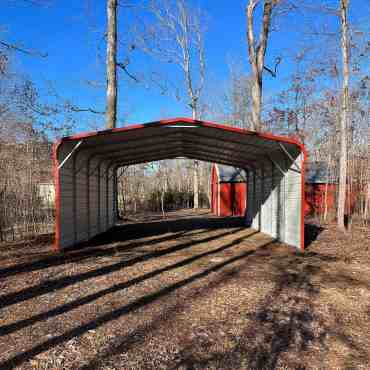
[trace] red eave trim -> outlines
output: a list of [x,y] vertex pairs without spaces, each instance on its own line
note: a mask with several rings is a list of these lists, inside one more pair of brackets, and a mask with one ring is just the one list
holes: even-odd
[[240,128],[230,126],[209,121],[201,121],[183,117],[168,119],[140,124],[134,124],[124,127],[98,131],[86,132],[74,135],[63,137],[61,141],[79,140],[90,137],[103,135],[111,133],[116,133],[142,129],[148,127],[162,126],[173,125],[185,123],[194,124],[206,127],[210,127],[223,130],[225,131],[237,133],[245,135],[252,135],[269,140],[298,145],[297,146],[303,151],[304,146],[300,141],[294,138],[276,135],[269,133],[261,133]]

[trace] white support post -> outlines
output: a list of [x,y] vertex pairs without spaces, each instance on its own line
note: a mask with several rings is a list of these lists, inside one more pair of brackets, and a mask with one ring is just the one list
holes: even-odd
[[58,169],[61,169],[64,165],[74,153],[79,147],[82,144],[83,140],[80,140],[73,148],[71,151],[60,164],[59,163]]
[[301,170],[301,168],[296,164],[295,160],[286,148],[280,141],[279,144],[282,149],[286,155],[291,161],[293,165],[297,168],[297,170],[300,174]]

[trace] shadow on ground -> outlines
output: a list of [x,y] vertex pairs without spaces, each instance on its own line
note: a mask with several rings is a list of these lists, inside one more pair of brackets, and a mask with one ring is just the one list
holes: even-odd
[[310,223],[305,223],[305,249],[309,247],[313,242],[317,240],[319,236],[322,232],[325,229],[319,225],[316,224],[312,222]]
[[[20,263],[0,270],[0,278],[66,265],[76,266],[101,257],[114,257],[108,264],[83,271],[73,269],[62,276],[53,276],[25,288],[0,295],[0,309],[12,309],[12,305],[21,303],[25,305],[49,294],[53,297],[62,289],[105,276],[131,266],[140,266],[140,263],[171,256],[180,251],[187,251],[186,255],[178,254],[176,261],[168,260],[165,265],[155,266],[149,271],[141,271],[137,274],[87,293],[82,292],[78,298],[68,299],[65,303],[48,307],[41,313],[29,313],[27,317],[17,319],[0,327],[0,337],[7,341],[13,334],[28,333],[38,325],[63,319],[64,314],[71,314],[112,293],[118,293],[183,267],[198,266],[195,270],[190,269],[187,276],[181,276],[175,281],[168,279],[150,292],[140,293],[100,314],[98,309],[95,318],[82,320],[71,328],[53,334],[52,338],[37,338],[36,344],[17,344],[18,349],[5,359],[0,357],[0,369],[6,370],[21,366],[50,350],[114,323],[135,312],[142,314],[156,303],[161,309],[148,319],[133,327],[128,334],[120,335],[119,330],[115,331],[112,339],[94,349],[96,353],[86,364],[72,367],[85,370],[103,368],[110,365],[123,368],[127,365],[121,356],[143,348],[143,362],[135,368],[192,369],[267,369],[286,368],[303,369],[324,363],[329,352],[328,338],[335,338],[352,351],[345,363],[348,368],[369,362],[368,351],[342,328],[338,321],[326,316],[318,309],[321,287],[339,281],[341,286],[366,290],[366,283],[333,269],[329,270],[340,258],[318,250],[309,250],[302,255],[274,241],[263,241],[251,249],[248,244],[258,232],[239,233],[244,230],[242,218],[219,219],[210,217],[187,217],[176,220],[147,222],[120,226],[74,251]],[[224,321],[207,321],[201,333],[181,339],[178,351],[167,358],[155,359],[157,349],[151,353],[146,348],[148,339],[160,330],[169,333],[169,343],[184,330],[188,330],[190,322],[177,322],[178,315],[194,303],[212,294],[219,295],[222,287],[234,281],[247,289],[250,285],[244,274],[249,273],[260,270],[266,274],[255,278],[268,281],[272,288],[260,297],[252,310],[238,305],[236,314],[239,321],[227,332]],[[308,224],[311,242],[324,230]],[[179,241],[169,247],[166,242]],[[201,244],[206,245],[201,250],[195,248]],[[159,250],[156,246],[162,243],[166,243]],[[195,290],[193,284],[200,284]],[[206,259],[207,263],[198,264]]]
[[[199,239],[175,245],[171,247],[138,255],[134,252],[125,254],[124,258],[110,265],[81,273],[48,280],[16,292],[7,294],[1,296],[0,307],[2,308],[29,300],[50,293],[54,294],[61,289],[88,279],[106,275],[124,268],[152,258],[157,258],[184,249],[189,249],[200,243],[205,243],[222,238],[228,235],[235,234],[233,240],[218,247],[198,253],[174,263],[141,275],[124,282],[115,284],[107,288],[68,302],[40,314],[32,315],[26,319],[20,320],[7,325],[3,325],[0,329],[0,336],[3,337],[41,322],[51,319],[94,301],[106,295],[123,290],[169,271],[192,264],[203,258],[213,256],[237,246],[259,232],[252,231],[240,237],[236,235],[239,230],[245,228],[235,228],[240,225],[238,220],[228,220],[227,225],[223,224],[222,232],[215,235],[206,235]],[[168,295],[177,290],[219,271],[230,265],[247,257],[256,251],[249,250],[203,269],[184,279],[168,285],[154,292],[140,297],[125,305],[85,323],[43,342],[0,363],[0,369],[11,369],[54,347],[86,333],[130,313],[146,306]],[[180,223],[176,228],[172,238],[177,238],[177,233],[195,229],[198,221],[190,220]],[[206,220],[199,221],[199,229],[213,229],[221,228],[221,220]],[[118,227],[117,236],[114,240],[121,239],[120,231],[127,231],[126,227]],[[34,265],[22,266],[23,270],[39,267],[46,267],[46,265]],[[78,253],[89,253],[89,249],[82,249]],[[150,235],[154,234],[154,230],[147,231]],[[266,246],[274,242],[269,242],[260,247]],[[64,264],[71,261],[64,259]],[[228,226],[233,228],[229,231],[227,230]],[[129,237],[125,232],[125,238]]]
[[[368,351],[356,342],[356,338],[344,330],[340,323],[327,319],[318,309],[318,302],[320,294],[320,286],[313,282],[317,278],[323,279],[324,283],[335,276],[326,276],[325,265],[335,263],[337,259],[318,253],[311,252],[308,256],[276,253],[274,242],[264,245],[248,255],[248,263],[241,267],[236,267],[217,277],[210,283],[171,306],[148,323],[139,327],[129,335],[117,337],[87,364],[79,370],[93,370],[120,364],[122,354],[126,354],[150,341],[151,335],[162,327],[162,331],[177,332],[183,330],[176,322],[176,317],[184,308],[188,299],[194,301],[211,294],[218,294],[214,291],[243,274],[243,270],[252,268],[259,264],[268,264],[275,277],[273,290],[266,297],[262,297],[254,311],[245,311],[240,307],[238,322],[245,322],[238,334],[225,334],[225,325],[219,321],[208,322],[198,335],[181,340],[181,350],[169,360],[161,363],[161,368],[174,370],[217,369],[267,369],[271,370],[280,368],[295,369],[315,368],[325,363],[330,349],[329,338],[334,338],[348,349],[350,355],[344,356],[345,368],[359,368],[370,361]],[[145,359],[146,365],[151,369],[157,368],[154,360]],[[323,368],[330,368],[327,361]],[[236,318],[230,317],[231,322]]]
[[[185,219],[173,220],[166,220],[118,225],[106,232],[97,236],[89,241],[64,250],[63,252],[57,253],[50,250],[42,253],[30,253],[24,249],[19,256],[22,256],[22,261],[14,265],[0,269],[0,278],[14,275],[20,273],[38,270],[73,262],[81,262],[88,258],[116,255],[120,251],[125,251],[145,245],[153,245],[161,242],[170,241],[185,234],[190,231],[205,234],[211,230],[243,227],[243,218],[235,217],[217,218],[209,216],[207,217],[186,217]],[[135,240],[150,237],[158,237],[152,240],[146,240],[142,242],[135,242]],[[165,234],[171,234],[166,236],[160,236]],[[25,258],[28,262],[23,262]]]
[[[205,213],[205,215],[201,217],[194,217],[184,216],[183,218],[173,219],[169,218],[165,219],[161,218],[152,219],[146,222],[138,222],[118,225],[108,232],[98,236],[88,243],[88,246],[111,244],[112,243],[146,237],[157,236],[163,234],[205,229],[205,231],[216,229],[243,227],[245,222],[242,217],[218,217],[210,216],[209,213]],[[85,246],[83,243],[81,247]]]

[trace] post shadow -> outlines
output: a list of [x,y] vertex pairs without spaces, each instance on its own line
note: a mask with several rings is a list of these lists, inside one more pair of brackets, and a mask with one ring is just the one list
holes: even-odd
[[229,231],[219,234],[198,240],[187,242],[161,250],[155,251],[138,256],[128,260],[124,260],[95,270],[51,280],[21,290],[16,292],[0,296],[0,309],[47,293],[56,291],[76,283],[100,276],[116,271],[123,269],[121,268],[132,266],[140,262],[144,262],[150,259],[163,256],[175,252],[200,244],[209,242],[228,235],[233,234],[242,229]]
[[15,275],[19,273],[41,270],[50,267],[63,265],[67,263],[72,263],[81,262],[91,257],[95,257],[110,256],[116,254],[118,250],[123,249],[127,250],[144,245],[152,245],[156,243],[172,240],[175,235],[164,236],[153,241],[152,240],[136,243],[133,247],[127,246],[122,247],[118,246],[105,248],[106,244],[123,242],[154,236],[160,236],[172,232],[179,233],[178,236],[183,235],[189,231],[202,228],[206,230],[199,233],[225,228],[241,227],[244,224],[242,218],[220,218],[220,219],[209,217],[211,218],[193,218],[181,220],[178,223],[176,220],[147,223],[140,223],[125,225],[118,225],[110,231],[97,236],[90,241],[79,244],[72,248],[67,248],[63,252],[29,262],[24,262],[7,267],[0,270],[0,278],[2,278]]
[[[215,265],[178,282],[169,285],[154,292],[141,297],[126,305],[101,316],[84,324],[72,329],[61,335],[55,337],[37,345],[32,348],[14,356],[0,363],[0,368],[3,370],[8,370],[13,369],[18,366],[41,353],[73,338],[78,337],[90,330],[94,330],[108,322],[112,321],[148,305],[180,288],[205,277],[214,272],[218,271],[231,264],[247,257],[256,252],[252,250],[240,254]],[[275,242],[274,240],[268,242],[258,248],[263,248]]]
[[150,272],[126,282],[114,285],[108,288],[81,298],[72,301],[48,311],[24,320],[19,321],[8,325],[4,325],[0,327],[0,337],[34,324],[39,321],[46,320],[64,313],[68,312],[85,304],[90,303],[108,294],[123,290],[163,273],[192,263],[204,257],[218,253],[230,248],[258,233],[259,232],[252,232],[252,233],[244,237],[239,238],[230,243],[227,244],[216,249],[201,253],[165,267]]

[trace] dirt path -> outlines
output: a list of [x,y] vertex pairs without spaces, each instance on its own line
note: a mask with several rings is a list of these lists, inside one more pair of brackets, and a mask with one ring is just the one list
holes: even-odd
[[59,255],[51,254],[49,244],[32,246],[21,250],[19,246],[5,246],[0,249],[0,369],[288,369],[368,369],[370,360],[370,230],[338,236],[334,228],[308,230],[318,235],[304,255],[297,255],[293,249],[275,242],[265,235],[243,228],[242,220],[235,218],[223,219],[212,217],[207,211],[170,213],[166,222],[158,215],[133,219],[82,248]]

